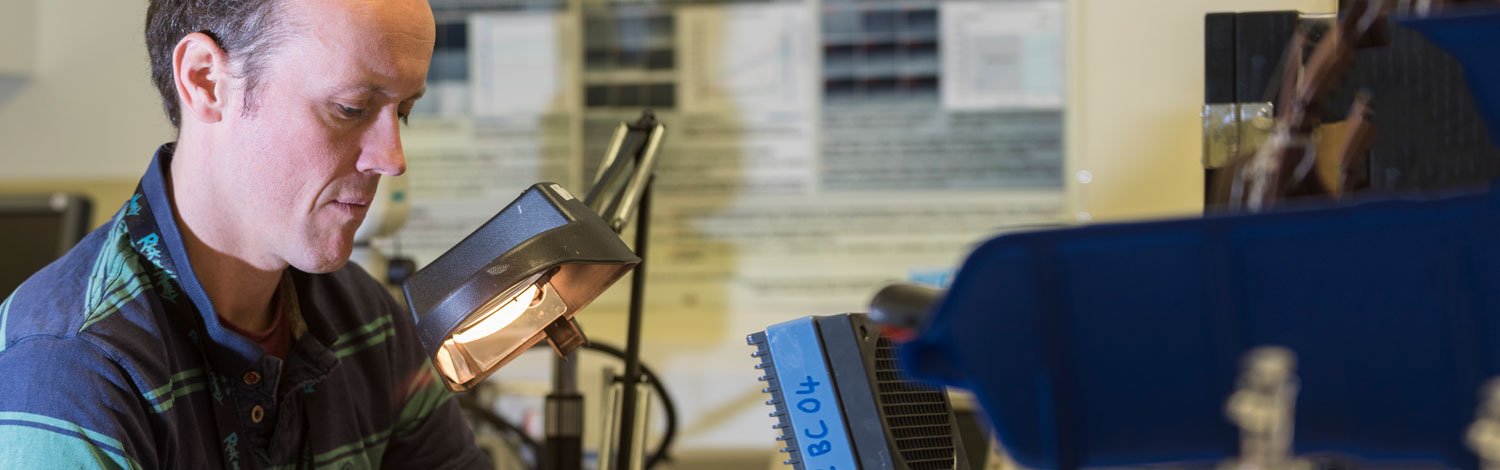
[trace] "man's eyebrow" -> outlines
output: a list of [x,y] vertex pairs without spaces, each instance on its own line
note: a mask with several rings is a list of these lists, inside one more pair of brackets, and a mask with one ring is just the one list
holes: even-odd
[[[339,91],[342,93],[375,94],[391,97],[397,97],[397,94],[384,86],[371,84],[365,84],[361,85],[355,85],[343,88]],[[427,90],[425,84],[421,89],[409,97],[402,99],[402,101],[415,101],[424,96]]]

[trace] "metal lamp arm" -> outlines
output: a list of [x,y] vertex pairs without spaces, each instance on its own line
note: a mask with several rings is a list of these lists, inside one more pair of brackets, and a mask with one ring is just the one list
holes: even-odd
[[654,170],[658,150],[665,132],[665,127],[658,122],[652,112],[646,110],[635,123],[620,123],[615,133],[591,188],[585,198],[585,204],[595,211],[619,234],[635,215],[644,192]]

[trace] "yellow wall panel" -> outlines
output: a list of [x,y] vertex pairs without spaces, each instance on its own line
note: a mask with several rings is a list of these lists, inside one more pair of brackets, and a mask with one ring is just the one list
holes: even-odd
[[1069,87],[1067,171],[1071,209],[1081,217],[1102,221],[1193,215],[1202,211],[1201,121],[1204,81],[1204,14],[1211,12],[1289,10],[1326,13],[1336,10],[1336,0],[1153,0],[1149,1],[1073,0],[1070,5],[1068,41]]

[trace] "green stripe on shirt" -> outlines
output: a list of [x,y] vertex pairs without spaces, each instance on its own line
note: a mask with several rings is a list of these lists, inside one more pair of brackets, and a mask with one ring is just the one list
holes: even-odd
[[384,449],[390,436],[390,429],[369,435],[352,443],[315,455],[314,460],[315,465],[319,467],[332,467],[329,462],[339,462],[362,463],[355,468],[373,468],[378,467],[379,457],[384,454]]
[[383,343],[395,334],[393,326],[388,325],[376,333],[356,343],[340,347],[335,345],[335,355],[341,359],[358,352]]
[[207,382],[200,382],[175,390],[173,393],[160,403],[153,405],[153,410],[158,414],[163,413],[169,410],[174,406],[176,399],[186,396],[192,393],[205,390],[207,387]]
[[[336,356],[341,359],[366,349],[383,343],[394,335],[393,317],[388,314],[384,314],[369,323],[351,331],[345,333],[336,338],[331,347]],[[368,337],[360,338],[368,333]]]
[[207,389],[207,382],[203,381],[187,384],[188,381],[204,375],[202,368],[194,368],[175,374],[169,378],[167,384],[142,394],[147,403],[152,403],[153,411],[159,414],[168,411],[174,406],[176,399],[181,398],[195,392]]
[[373,321],[357,329],[345,333],[336,338],[332,346],[335,350],[339,348],[357,337],[368,333],[391,323],[392,319],[391,315],[385,314]]
[[202,369],[198,368],[194,368],[175,374],[169,378],[168,383],[162,386],[143,394],[144,398],[149,401],[154,401],[156,397],[160,396],[179,384],[185,382],[189,379],[202,375]]
[[[0,421],[15,421],[26,424],[7,423],[0,425],[0,439],[5,445],[0,447],[0,468],[80,467],[134,469],[143,468],[132,458],[123,454],[124,446],[117,440],[73,423],[42,415],[20,412],[0,412]],[[115,448],[109,450],[100,444]],[[77,434],[71,436],[67,431]]]
[[410,395],[407,399],[399,413],[395,429],[398,436],[404,435],[412,431],[437,409],[448,402],[453,394],[443,383],[430,363],[424,364],[424,369],[429,376],[427,383]]
[[81,331],[118,311],[127,303],[141,294],[149,284],[147,276],[140,267],[138,256],[130,245],[127,227],[118,217],[109,231],[109,237],[103,244],[91,270],[85,292],[84,312],[85,320],[78,330]]

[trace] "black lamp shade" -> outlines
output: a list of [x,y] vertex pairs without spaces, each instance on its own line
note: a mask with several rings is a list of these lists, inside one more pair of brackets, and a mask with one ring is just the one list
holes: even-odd
[[[451,390],[467,390],[540,340],[550,338],[561,354],[583,343],[571,318],[641,261],[606,223],[586,205],[555,183],[537,183],[470,235],[403,283],[407,304],[415,320],[420,341]],[[481,326],[492,317],[495,324]]]

